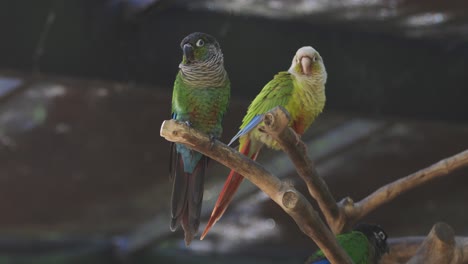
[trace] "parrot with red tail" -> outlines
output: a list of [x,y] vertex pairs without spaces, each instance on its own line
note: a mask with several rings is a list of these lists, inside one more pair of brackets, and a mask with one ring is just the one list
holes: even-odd
[[[289,112],[291,119],[289,125],[299,136],[303,134],[316,118],[322,111],[324,107],[326,99],[325,94],[325,84],[327,79],[327,75],[322,58],[318,52],[309,46],[298,49],[292,61],[292,63],[288,71],[283,71],[276,74],[272,80],[266,84],[250,105],[244,118],[239,132],[234,136],[229,145],[239,139],[239,152],[255,161],[263,145],[279,151],[280,147],[276,141],[267,134],[262,132],[257,129],[260,124],[262,124],[264,114],[278,106],[282,106]],[[202,240],[214,224],[221,218],[242,181],[244,177],[232,169],[218,198],[207,225],[201,237]]]

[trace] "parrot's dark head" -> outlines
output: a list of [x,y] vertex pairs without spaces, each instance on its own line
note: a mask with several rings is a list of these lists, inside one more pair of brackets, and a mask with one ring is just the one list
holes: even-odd
[[359,231],[366,235],[366,236],[371,244],[374,245],[375,249],[376,258],[379,259],[384,254],[389,252],[389,249],[387,244],[387,240],[388,236],[384,230],[378,225],[375,225],[362,223],[355,226],[354,230]]
[[289,72],[294,74],[298,76],[317,78],[324,80],[325,83],[327,76],[324,64],[322,58],[318,52],[313,48],[309,46],[304,46],[297,50],[292,62]]
[[183,59],[182,64],[190,65],[189,64],[202,62],[222,58],[222,54],[220,46],[216,39],[212,36],[205,33],[195,32],[185,37],[182,41],[180,45],[183,52]]

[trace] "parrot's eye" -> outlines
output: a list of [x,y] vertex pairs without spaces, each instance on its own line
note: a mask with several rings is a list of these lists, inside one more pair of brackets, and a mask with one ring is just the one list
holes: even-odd
[[384,232],[381,231],[376,234],[378,238],[383,239],[381,240],[386,240],[386,236]]
[[313,56],[312,61],[315,62],[319,59],[315,56]]
[[205,44],[203,40],[204,39],[200,39],[196,42],[196,46],[199,47],[201,47]]

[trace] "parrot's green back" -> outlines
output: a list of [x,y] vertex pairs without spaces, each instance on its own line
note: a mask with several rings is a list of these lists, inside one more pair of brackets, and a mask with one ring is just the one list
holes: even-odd
[[[369,248],[369,243],[367,237],[361,232],[357,231],[353,231],[349,233],[343,234],[337,236],[338,243],[342,246],[351,258],[355,264],[368,264]],[[319,250],[313,255],[308,259],[307,263],[312,263],[321,259],[325,259],[325,256],[321,250]]]
[[[278,106],[284,107],[291,116],[290,125],[299,135],[303,134],[316,118],[323,110],[326,98],[323,83],[310,83],[306,80],[301,80],[291,73],[285,71],[279,73],[268,83],[264,87],[253,101],[249,107],[246,115],[240,128],[241,130],[247,126],[256,116],[263,114]],[[269,147],[275,149],[279,148],[278,144],[270,137],[264,133],[262,133],[255,129],[252,133],[251,139],[260,141]],[[241,136],[240,141],[241,145],[246,138]]]
[[[355,264],[375,264],[379,263],[383,255],[389,252],[387,241],[388,236],[380,226],[376,225],[362,223],[355,226],[354,231],[347,233],[338,235],[336,238],[338,242],[351,258]],[[317,250],[306,262],[306,264],[327,264],[331,263],[325,258],[324,254],[321,250]]]

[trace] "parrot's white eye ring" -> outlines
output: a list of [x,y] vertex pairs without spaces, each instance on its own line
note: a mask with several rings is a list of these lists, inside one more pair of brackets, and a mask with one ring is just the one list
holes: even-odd
[[201,47],[205,44],[203,40],[204,39],[200,39],[196,42],[196,46],[199,47]]
[[313,56],[312,61],[315,62],[317,61],[317,57],[315,56]]
[[381,231],[377,233],[376,236],[383,240],[386,240],[386,236],[384,232]]

